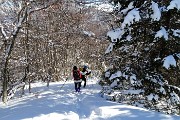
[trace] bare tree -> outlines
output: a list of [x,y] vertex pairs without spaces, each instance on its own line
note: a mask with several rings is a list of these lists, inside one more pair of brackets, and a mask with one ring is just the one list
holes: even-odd
[[[4,102],[6,102],[8,94],[14,85],[14,83],[20,82],[29,84],[29,92],[31,92],[31,83],[35,81],[46,81],[48,87],[50,81],[55,81],[64,80],[64,77],[71,76],[71,70],[74,65],[81,65],[82,63],[86,63],[90,64],[93,69],[100,69],[101,65],[101,54],[103,54],[105,49],[107,45],[107,41],[104,40],[105,32],[108,27],[102,26],[102,19],[94,21],[97,13],[96,9],[92,7],[83,6],[79,6],[76,2],[70,1],[53,1],[44,0],[40,1],[33,1],[29,2],[25,1],[23,2],[23,6],[18,15],[16,24],[20,26],[14,28],[14,30],[9,38],[5,39],[7,36],[3,30],[1,31],[4,36],[4,47],[1,47],[2,51],[0,56],[5,55],[7,49],[8,51],[8,46],[12,45],[11,48],[11,52],[8,53],[8,59],[3,61],[2,65],[4,65],[3,70],[3,81],[4,85],[3,90]],[[22,88],[22,95],[24,92],[25,85]],[[8,64],[4,64],[6,60]],[[15,32],[16,28],[18,30]]]

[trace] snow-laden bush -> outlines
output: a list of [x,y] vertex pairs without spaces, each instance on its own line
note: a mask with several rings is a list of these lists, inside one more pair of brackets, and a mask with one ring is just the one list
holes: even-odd
[[[168,84],[167,81],[162,78],[162,76],[157,74],[155,76],[154,74],[150,75],[150,74],[145,77],[147,79],[141,80],[137,80],[139,79],[135,77],[135,74],[129,74],[125,75],[128,76],[127,79],[123,78],[124,79],[120,79],[118,78],[123,76],[117,76],[112,79],[113,78],[111,77],[118,73],[110,73],[112,74],[106,80],[106,82],[102,78],[101,83],[105,82],[102,91],[100,92],[101,96],[108,100],[119,102],[127,103],[128,104],[141,107],[162,112],[169,114],[179,114],[180,110],[179,112],[180,99],[178,95],[180,94],[180,88],[178,88],[174,86]],[[142,82],[137,82],[137,81],[141,81]],[[107,84],[106,83],[109,83],[109,85]]]

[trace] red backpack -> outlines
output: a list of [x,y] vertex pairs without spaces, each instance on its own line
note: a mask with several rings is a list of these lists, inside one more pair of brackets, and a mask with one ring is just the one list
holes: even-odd
[[80,80],[81,78],[81,74],[79,70],[73,70],[73,74],[74,80]]

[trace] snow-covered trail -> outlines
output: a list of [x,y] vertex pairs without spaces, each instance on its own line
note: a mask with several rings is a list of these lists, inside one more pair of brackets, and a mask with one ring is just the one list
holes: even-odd
[[95,82],[89,81],[87,87],[83,89],[81,93],[74,93],[74,85],[72,81],[68,81],[60,91],[60,89],[63,83],[61,82],[55,83],[51,83],[49,88],[47,88],[45,83],[38,83],[34,84],[35,89],[34,87],[33,92],[36,94],[27,94],[20,98],[10,100],[6,106],[0,103],[0,120],[146,120],[180,120],[180,117],[176,116],[172,116],[150,111],[140,108],[113,102],[107,101],[99,96],[100,87]]

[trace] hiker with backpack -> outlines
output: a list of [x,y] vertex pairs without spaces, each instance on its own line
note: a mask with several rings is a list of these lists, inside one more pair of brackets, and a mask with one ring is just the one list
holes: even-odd
[[83,70],[81,72],[82,78],[81,76],[82,80],[83,82],[84,80],[84,84],[83,87],[85,88],[86,87],[86,83],[87,79],[86,80],[86,75],[88,75],[92,72],[87,70],[87,66],[84,66]]
[[82,80],[81,79],[81,75],[80,70],[76,67],[78,66],[74,66],[73,69],[73,75],[75,87],[75,91],[78,92],[80,92],[81,84]]

